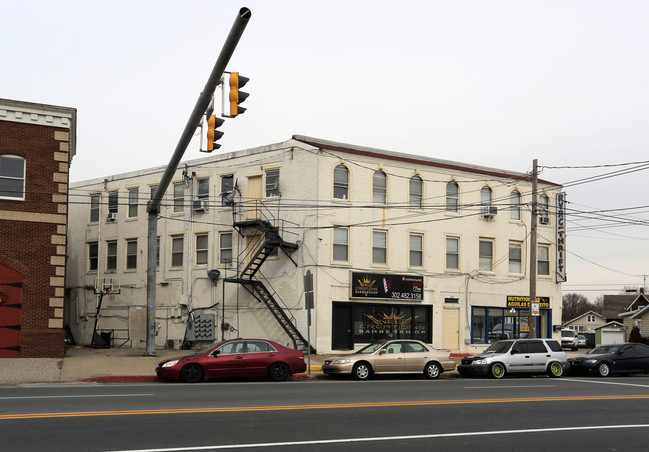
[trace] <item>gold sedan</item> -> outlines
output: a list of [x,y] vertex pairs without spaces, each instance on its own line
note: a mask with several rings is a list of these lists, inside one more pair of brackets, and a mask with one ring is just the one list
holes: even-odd
[[326,359],[322,367],[323,373],[327,375],[350,375],[359,380],[366,380],[375,374],[422,374],[429,379],[436,379],[445,371],[451,371],[455,369],[456,365],[449,352],[435,349],[421,341],[404,339],[382,341],[371,344],[352,354]]

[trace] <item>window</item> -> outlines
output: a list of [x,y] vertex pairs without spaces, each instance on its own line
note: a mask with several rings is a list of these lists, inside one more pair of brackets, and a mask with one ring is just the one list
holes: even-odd
[[116,271],[117,267],[117,241],[106,241],[107,248],[106,255],[106,271]]
[[98,242],[88,242],[88,272],[96,272],[98,269],[98,253],[99,251],[98,246]]
[[417,209],[423,208],[423,183],[422,179],[418,176],[414,176],[410,179],[409,186],[409,204],[410,208]]
[[521,219],[521,194],[517,190],[513,190],[510,195],[510,219],[518,221],[522,220]]
[[184,210],[184,182],[177,182],[173,184],[173,213],[182,213]]
[[349,260],[349,228],[345,227],[333,227],[333,261],[348,262]]
[[90,222],[98,222],[100,214],[100,194],[92,194],[90,197]]
[[126,270],[133,270],[137,269],[137,252],[138,254],[137,245],[137,239],[131,239],[126,241]]
[[590,323],[594,323],[596,320],[596,316],[594,315],[589,314],[588,316],[587,314],[587,322]]
[[196,237],[195,252],[196,250],[195,265],[208,265],[208,234],[204,233],[205,234],[197,234]]
[[171,239],[171,267],[183,267],[184,243],[184,237],[181,235],[177,236],[173,236]]
[[459,304],[459,297],[454,297],[450,296],[452,297],[445,297],[444,299],[444,303],[449,304]]
[[459,270],[459,237],[446,237],[446,268],[452,270]]
[[492,191],[490,187],[486,186],[483,186],[481,190],[481,205],[484,206],[491,206],[492,202]]
[[154,185],[150,187],[150,198],[153,199],[155,193],[158,187],[158,185]]
[[387,264],[387,231],[379,230],[373,230],[372,233],[372,264],[379,264],[383,265]]
[[334,190],[334,198],[336,199],[349,200],[349,172],[346,166],[341,164],[335,168],[334,173],[334,182],[333,186]]
[[540,195],[539,197],[538,206],[538,210],[539,210],[538,214],[541,216],[549,216],[549,200],[548,196],[544,195]]
[[130,188],[128,191],[128,212],[127,214],[128,218],[133,218],[137,217],[138,213],[138,204],[139,188]]
[[196,199],[208,201],[209,197],[209,178],[207,177],[205,178],[197,178],[196,195]]
[[275,169],[266,171],[266,197],[276,197],[280,196],[279,183],[279,169]]
[[550,276],[550,262],[549,255],[550,251],[548,245],[539,245],[537,248],[537,272],[539,276]]
[[518,242],[509,242],[509,273],[522,274],[522,243]]
[[232,242],[233,236],[231,232],[222,232],[219,236],[219,262],[222,264],[228,264],[232,262]]
[[118,211],[118,191],[112,191],[108,193],[109,197],[108,202],[108,212],[116,215]]
[[418,233],[410,233],[410,267],[423,267],[423,235]]
[[17,200],[25,200],[25,159],[17,156],[2,155],[0,158],[0,198],[5,198]]
[[489,240],[479,240],[479,271],[493,271],[493,241]]
[[459,213],[459,185],[455,182],[452,181],[447,183],[446,188],[446,212]]
[[234,195],[234,175],[230,174],[231,175],[225,175],[221,177],[221,206],[229,206],[233,205]]
[[383,171],[379,170],[374,172],[373,179],[373,202],[379,204],[386,204],[387,200],[387,176]]

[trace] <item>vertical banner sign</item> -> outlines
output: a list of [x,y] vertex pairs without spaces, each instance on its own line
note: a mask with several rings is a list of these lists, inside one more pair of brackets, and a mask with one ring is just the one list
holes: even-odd
[[561,283],[567,281],[566,266],[566,222],[565,215],[566,193],[562,192],[557,194],[556,199],[557,212],[556,219],[556,244],[557,249],[556,254],[556,282]]

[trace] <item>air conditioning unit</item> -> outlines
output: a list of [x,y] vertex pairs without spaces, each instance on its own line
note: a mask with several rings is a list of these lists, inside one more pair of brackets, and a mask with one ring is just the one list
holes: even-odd
[[117,212],[109,212],[107,216],[107,221],[115,221],[117,218]]
[[198,199],[193,201],[193,211],[198,212],[204,212],[208,210],[208,201],[204,199]]
[[550,219],[549,216],[539,216],[539,223],[543,225],[547,225],[550,223]]
[[493,206],[482,206],[482,212],[481,214],[482,218],[486,219],[490,219],[497,215],[498,210],[497,207]]

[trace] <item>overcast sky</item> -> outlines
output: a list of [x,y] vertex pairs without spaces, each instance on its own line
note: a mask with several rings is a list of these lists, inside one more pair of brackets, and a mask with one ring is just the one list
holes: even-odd
[[[26,2],[1,0],[0,29],[3,39],[0,97],[78,108],[77,154],[70,169],[72,182],[167,164],[241,6],[250,7],[253,15],[227,69],[249,77],[247,113],[223,125],[222,151],[232,151],[284,141],[297,134],[396,151],[524,172],[538,159],[544,179],[566,185],[568,204],[568,280],[563,292],[581,292],[593,300],[597,295],[643,284],[643,275],[649,275],[649,178],[649,2],[644,0],[442,1],[246,1],[109,1],[33,0]],[[197,139],[192,142],[183,160],[202,158]],[[605,177],[575,185],[576,181],[601,175]]]

